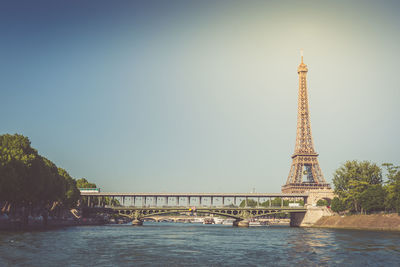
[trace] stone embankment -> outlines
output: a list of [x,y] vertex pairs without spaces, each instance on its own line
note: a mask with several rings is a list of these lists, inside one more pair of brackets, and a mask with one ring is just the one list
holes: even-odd
[[6,214],[0,214],[0,230],[4,230],[8,231],[13,230],[39,230],[70,226],[91,225],[101,225],[105,223],[105,219],[100,217],[86,218],[82,217],[77,210],[74,209],[69,211],[65,211],[63,217],[49,217],[45,220],[42,216],[28,216],[26,221],[23,220],[22,216],[14,215],[16,216],[9,216]]
[[326,228],[349,229],[372,230],[396,231],[400,231],[400,216],[397,214],[375,214],[371,215],[355,215],[341,216],[337,215],[324,217],[320,218],[316,223],[314,223],[313,227]]

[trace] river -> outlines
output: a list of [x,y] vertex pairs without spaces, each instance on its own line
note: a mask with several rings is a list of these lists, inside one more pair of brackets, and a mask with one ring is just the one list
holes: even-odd
[[0,232],[0,266],[290,266],[400,266],[400,232],[383,232],[283,227],[260,227],[242,228],[220,225],[206,225],[171,223],[155,223],[147,222],[141,228],[128,225],[85,226],[70,227],[54,230],[22,232]]

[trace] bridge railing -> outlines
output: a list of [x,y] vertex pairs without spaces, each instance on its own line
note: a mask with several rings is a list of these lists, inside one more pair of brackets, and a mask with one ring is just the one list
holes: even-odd
[[168,194],[164,193],[158,194],[150,193],[146,195],[143,193],[137,194],[105,193],[81,193],[81,198],[83,205],[92,206],[103,207],[106,205],[110,206],[110,204],[131,207],[230,207],[241,207],[239,206],[250,207],[252,206],[257,207],[265,206],[264,207],[303,206],[307,199],[308,195],[304,194],[245,194],[241,193],[237,194],[220,194],[214,193],[192,194]]

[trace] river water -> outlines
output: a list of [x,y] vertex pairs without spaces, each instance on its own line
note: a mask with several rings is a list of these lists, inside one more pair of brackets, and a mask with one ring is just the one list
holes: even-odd
[[381,232],[280,227],[262,227],[240,228],[230,226],[169,223],[153,223],[147,222],[141,228],[128,225],[87,226],[71,227],[53,230],[24,232],[0,232],[0,266],[191,266],[349,266],[400,266],[400,232]]

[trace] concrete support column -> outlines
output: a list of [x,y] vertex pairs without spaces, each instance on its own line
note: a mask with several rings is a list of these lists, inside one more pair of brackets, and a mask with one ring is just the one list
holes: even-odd
[[211,208],[213,205],[213,197],[211,195],[210,204]]
[[154,198],[154,206],[157,207],[157,201],[158,197],[156,195]]
[[176,205],[179,206],[179,197],[180,196],[176,197]]
[[169,197],[165,197],[165,205],[168,206],[168,203]]
[[235,196],[233,199],[233,204],[236,205],[237,205],[237,198]]
[[225,206],[225,197],[222,197],[222,206]]
[[124,206],[125,202],[125,197],[123,195],[122,200],[122,206]]
[[202,204],[202,198],[203,197],[199,196],[199,206],[203,205]]
[[190,196],[187,196],[187,201],[189,207],[190,205]]

